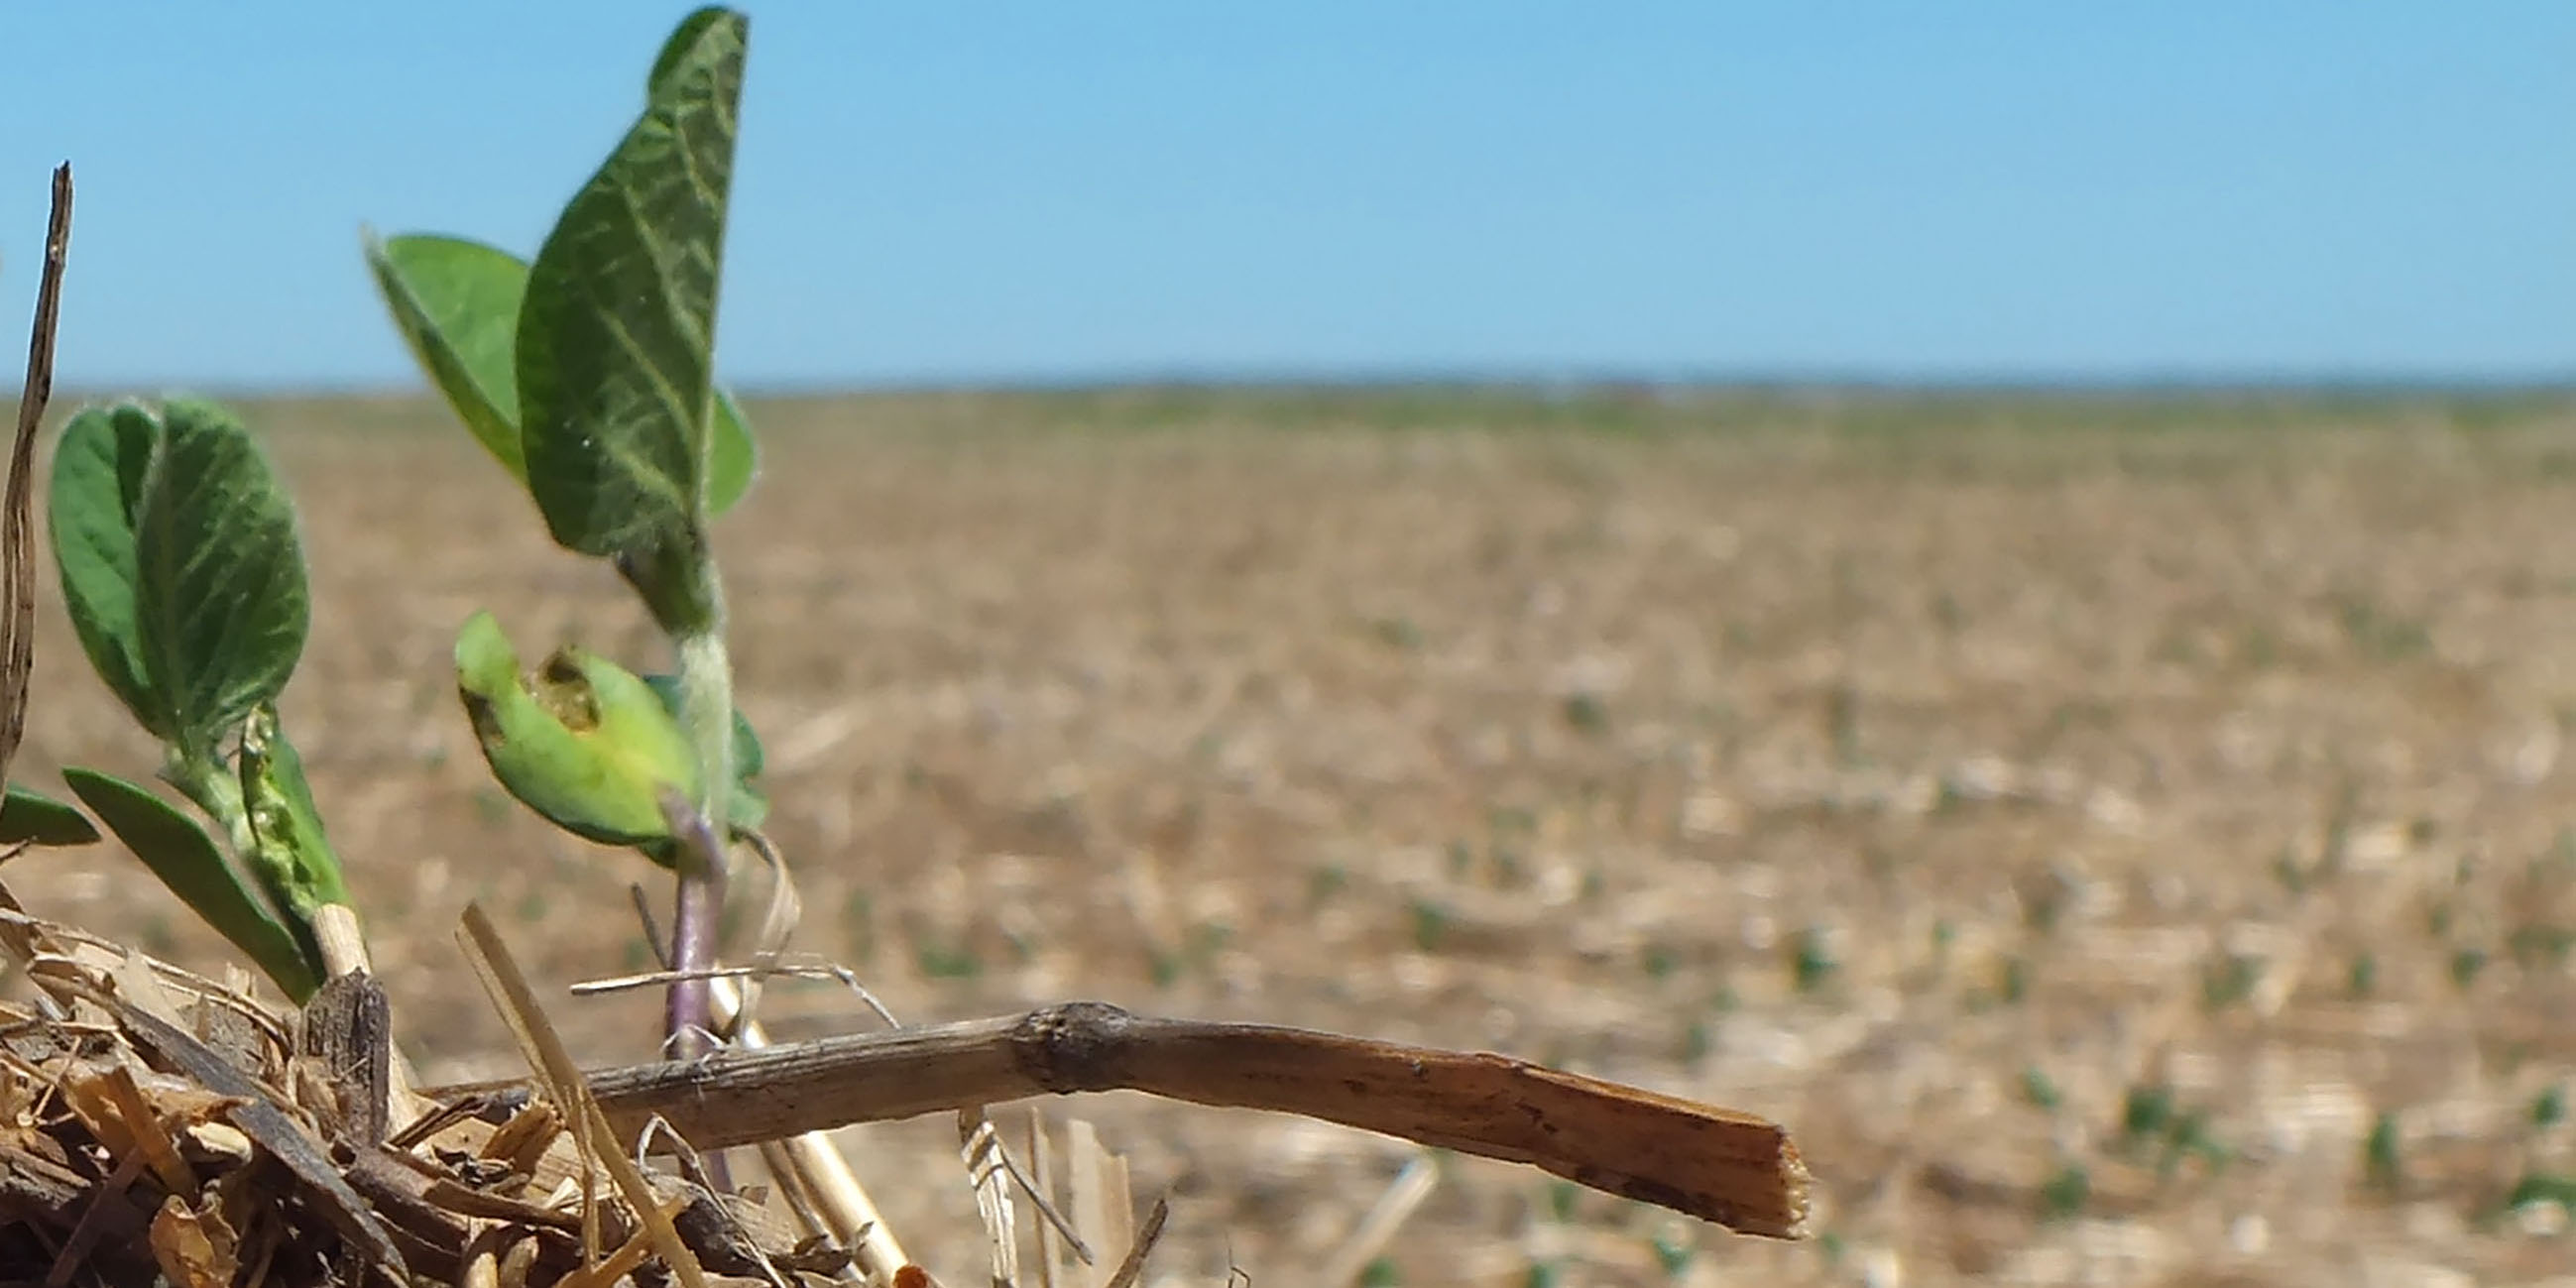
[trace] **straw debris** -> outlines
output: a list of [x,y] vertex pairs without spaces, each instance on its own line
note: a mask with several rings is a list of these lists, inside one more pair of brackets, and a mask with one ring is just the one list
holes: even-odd
[[[1287,1029],[1155,1019],[1079,1002],[1021,1016],[718,1054],[694,1063],[587,1072],[575,1067],[488,919],[470,907],[459,939],[529,1059],[530,1082],[412,1094],[392,1081],[391,1025],[381,985],[362,973],[339,977],[299,1013],[27,913],[0,887],[0,954],[34,989],[0,1014],[0,1280],[52,1285],[162,1281],[191,1288],[415,1282],[534,1286],[930,1281],[917,1265],[860,1264],[844,1241],[812,1235],[772,1208],[770,1188],[718,1193],[695,1148],[780,1141],[822,1128],[955,1107],[953,1102],[1125,1087],[1183,1100],[1289,1111],[1522,1162],[1769,1236],[1796,1237],[1806,1214],[1805,1175],[1784,1133],[1758,1120],[1512,1062]],[[1040,1281],[1134,1282],[1169,1210],[1156,1199],[1140,1226],[1124,1163],[1079,1119],[1067,1123],[1072,1230],[1045,1233],[998,1216],[991,1239],[1017,1281],[1021,1238],[1032,1239]],[[1647,1135],[1691,1129],[1708,1148],[1691,1158],[1640,1147]],[[681,1159],[679,1174],[640,1167],[647,1149]],[[1118,1260],[1085,1267],[1069,1252],[1086,1242]],[[776,1198],[792,1211],[794,1175],[778,1176]],[[1497,1096],[1521,1102],[1519,1113],[1493,1118]],[[1266,1081],[1242,1077],[1248,1061],[1268,1068]],[[750,1113],[759,1104],[791,1106],[786,1116]],[[1000,1151],[988,1124],[978,1152]],[[1044,1176],[1027,1189],[1046,1208]],[[987,1187],[1007,1183],[993,1158]]]
[[[249,1282],[286,1285],[429,1281],[528,1285],[693,1282],[751,1278],[781,1286],[839,1275],[849,1254],[799,1240],[750,1195],[718,1197],[676,1176],[642,1173],[616,1148],[581,1158],[555,1104],[503,1098],[425,1109],[406,1133],[383,1134],[387,1026],[347,1018],[383,1015],[381,991],[365,976],[345,976],[300,1014],[22,912],[0,889],[0,952],[34,988],[32,1000],[0,1006],[0,1281],[49,1284],[166,1282],[198,1288]],[[372,1048],[351,1048],[352,1035],[372,1036]]]

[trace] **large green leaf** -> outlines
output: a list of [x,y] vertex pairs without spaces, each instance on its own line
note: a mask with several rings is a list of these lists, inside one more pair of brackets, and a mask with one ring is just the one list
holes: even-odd
[[22,843],[50,847],[80,846],[94,843],[101,838],[94,825],[74,807],[16,784],[6,787],[5,803],[0,803],[0,844],[13,845]]
[[[507,251],[469,240],[443,236],[406,234],[366,244],[369,266],[389,310],[421,368],[483,446],[524,486],[527,474],[519,424],[515,342],[528,276],[527,264]],[[731,395],[718,391],[708,484],[710,513],[720,514],[731,508],[747,490],[756,470],[756,448],[747,423]]]
[[68,614],[78,639],[99,676],[149,732],[166,740],[174,737],[175,717],[168,699],[151,685],[143,657],[142,633],[137,617],[138,521],[149,473],[161,442],[161,424],[142,406],[131,404],[81,410],[66,426],[54,456],[48,501],[50,537]]
[[252,709],[281,693],[300,657],[309,624],[308,586],[291,503],[241,422],[208,402],[174,399],[164,406],[162,443],[150,470],[137,526],[136,616],[140,624],[146,675],[176,716],[175,742],[185,751],[207,752]]
[[68,426],[53,469],[51,527],[57,563],[75,630],[98,673],[150,732],[203,760],[248,710],[280,692],[300,657],[310,617],[306,576],[290,503],[241,422],[213,404],[177,398],[156,414],[134,403],[81,414]]
[[[645,111],[606,161],[569,203],[534,261],[520,315],[516,363],[529,487],[555,538],[569,548],[669,576],[694,575],[712,492],[711,427],[716,401],[712,375],[721,263],[748,21],[730,11],[702,10],[684,22],[657,59]],[[712,602],[703,592],[654,597],[667,626],[669,601]]]
[[309,959],[295,937],[254,898],[199,824],[144,787],[95,771],[75,767],[62,770],[69,787],[173,893],[250,958],[298,1004],[318,986],[319,962]]

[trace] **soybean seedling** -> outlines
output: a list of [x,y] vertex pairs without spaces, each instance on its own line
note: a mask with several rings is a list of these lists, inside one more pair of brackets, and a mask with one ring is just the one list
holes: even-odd
[[364,964],[339,867],[276,705],[301,656],[310,622],[306,570],[290,502],[241,421],[212,403],[176,398],[157,409],[133,402],[83,410],[66,425],[56,452],[49,492],[52,546],[69,617],[93,668],[140,725],[164,744],[159,778],[195,807],[221,838],[144,786],[89,768],[65,767],[63,776],[75,793],[159,879],[300,1003],[329,975]]
[[563,210],[532,263],[488,245],[441,235],[369,239],[365,254],[386,305],[416,359],[476,439],[527,491],[559,546],[612,564],[638,595],[674,647],[674,675],[650,678],[568,645],[526,673],[498,623],[483,613],[466,622],[456,648],[459,690],[490,768],[510,794],[557,825],[595,842],[634,849],[678,875],[667,1033],[677,1055],[695,1053],[714,1022],[703,972],[712,967],[730,842],[758,824],[763,807],[747,781],[759,771],[758,744],[734,712],[723,590],[710,538],[712,521],[745,493],[756,457],[743,417],[713,379],[717,303],[748,21],[738,13],[707,7],[685,18],[651,67],[643,113]]

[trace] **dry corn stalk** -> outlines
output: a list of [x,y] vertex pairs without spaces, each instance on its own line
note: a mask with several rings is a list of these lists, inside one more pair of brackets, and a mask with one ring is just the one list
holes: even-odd
[[[654,1116],[702,1149],[722,1147],[870,1121],[885,1121],[1038,1095],[1130,1090],[1203,1105],[1288,1112],[1480,1156],[1533,1165],[1579,1183],[1765,1237],[1802,1238],[1808,1209],[1806,1169],[1785,1129],[1761,1118],[1490,1053],[1462,1053],[1282,1027],[1144,1017],[1101,1003],[1075,1001],[1012,1016],[717,1053],[687,1065],[655,1064],[591,1072],[591,1092],[622,1136]],[[482,1084],[456,1091],[496,1091],[507,1084]]]

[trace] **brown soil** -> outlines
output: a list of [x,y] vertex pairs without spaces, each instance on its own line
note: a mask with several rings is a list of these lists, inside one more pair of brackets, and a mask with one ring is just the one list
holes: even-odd
[[[2310,1283],[2526,1281],[2576,1264],[2554,1208],[2495,1215],[2519,1177],[2576,1173],[2576,1127],[2534,1125],[2534,1102],[2576,1077],[2576,766],[2562,753],[2576,719],[2576,412],[2566,404],[1986,403],[1398,400],[1144,396],[914,397],[770,404],[761,486],[721,532],[743,702],[767,740],[776,832],[797,868],[806,915],[798,944],[851,965],[903,1017],[960,1018],[1085,996],[1148,1012],[1274,1021],[1521,1054],[1786,1121],[1819,1176],[1819,1243],[1745,1241],[1504,1165],[1459,1159],[1389,1251],[1403,1284],[1519,1284],[1547,1260],[1571,1283],[1874,1282]],[[551,549],[528,503],[427,403],[346,401],[247,407],[297,488],[316,574],[317,628],[288,705],[415,1056],[434,1080],[513,1073],[508,1045],[450,938],[465,900],[482,900],[545,987],[641,965],[624,885],[659,874],[538,825],[491,787],[452,699],[452,632],[485,605],[531,650],[568,638],[657,664],[645,622],[611,573]],[[1176,1209],[1152,1283],[1302,1283],[1410,1155],[1401,1143],[1280,1119],[1114,1097],[1044,1106],[1092,1118]],[[7,877],[33,910],[211,969],[224,953],[130,858],[113,847],[21,859]],[[860,1128],[847,1143],[901,1239],[954,1283],[982,1262],[951,1123]],[[49,591],[25,779],[47,788],[56,762],[148,774],[151,750],[81,663]],[[596,1063],[648,1057],[657,1004],[556,997],[555,1018]],[[783,1038],[859,1028],[863,1010],[830,985],[778,987],[764,1013]],[[2364,1142],[2392,1114],[2399,1174],[2373,1176]]]

